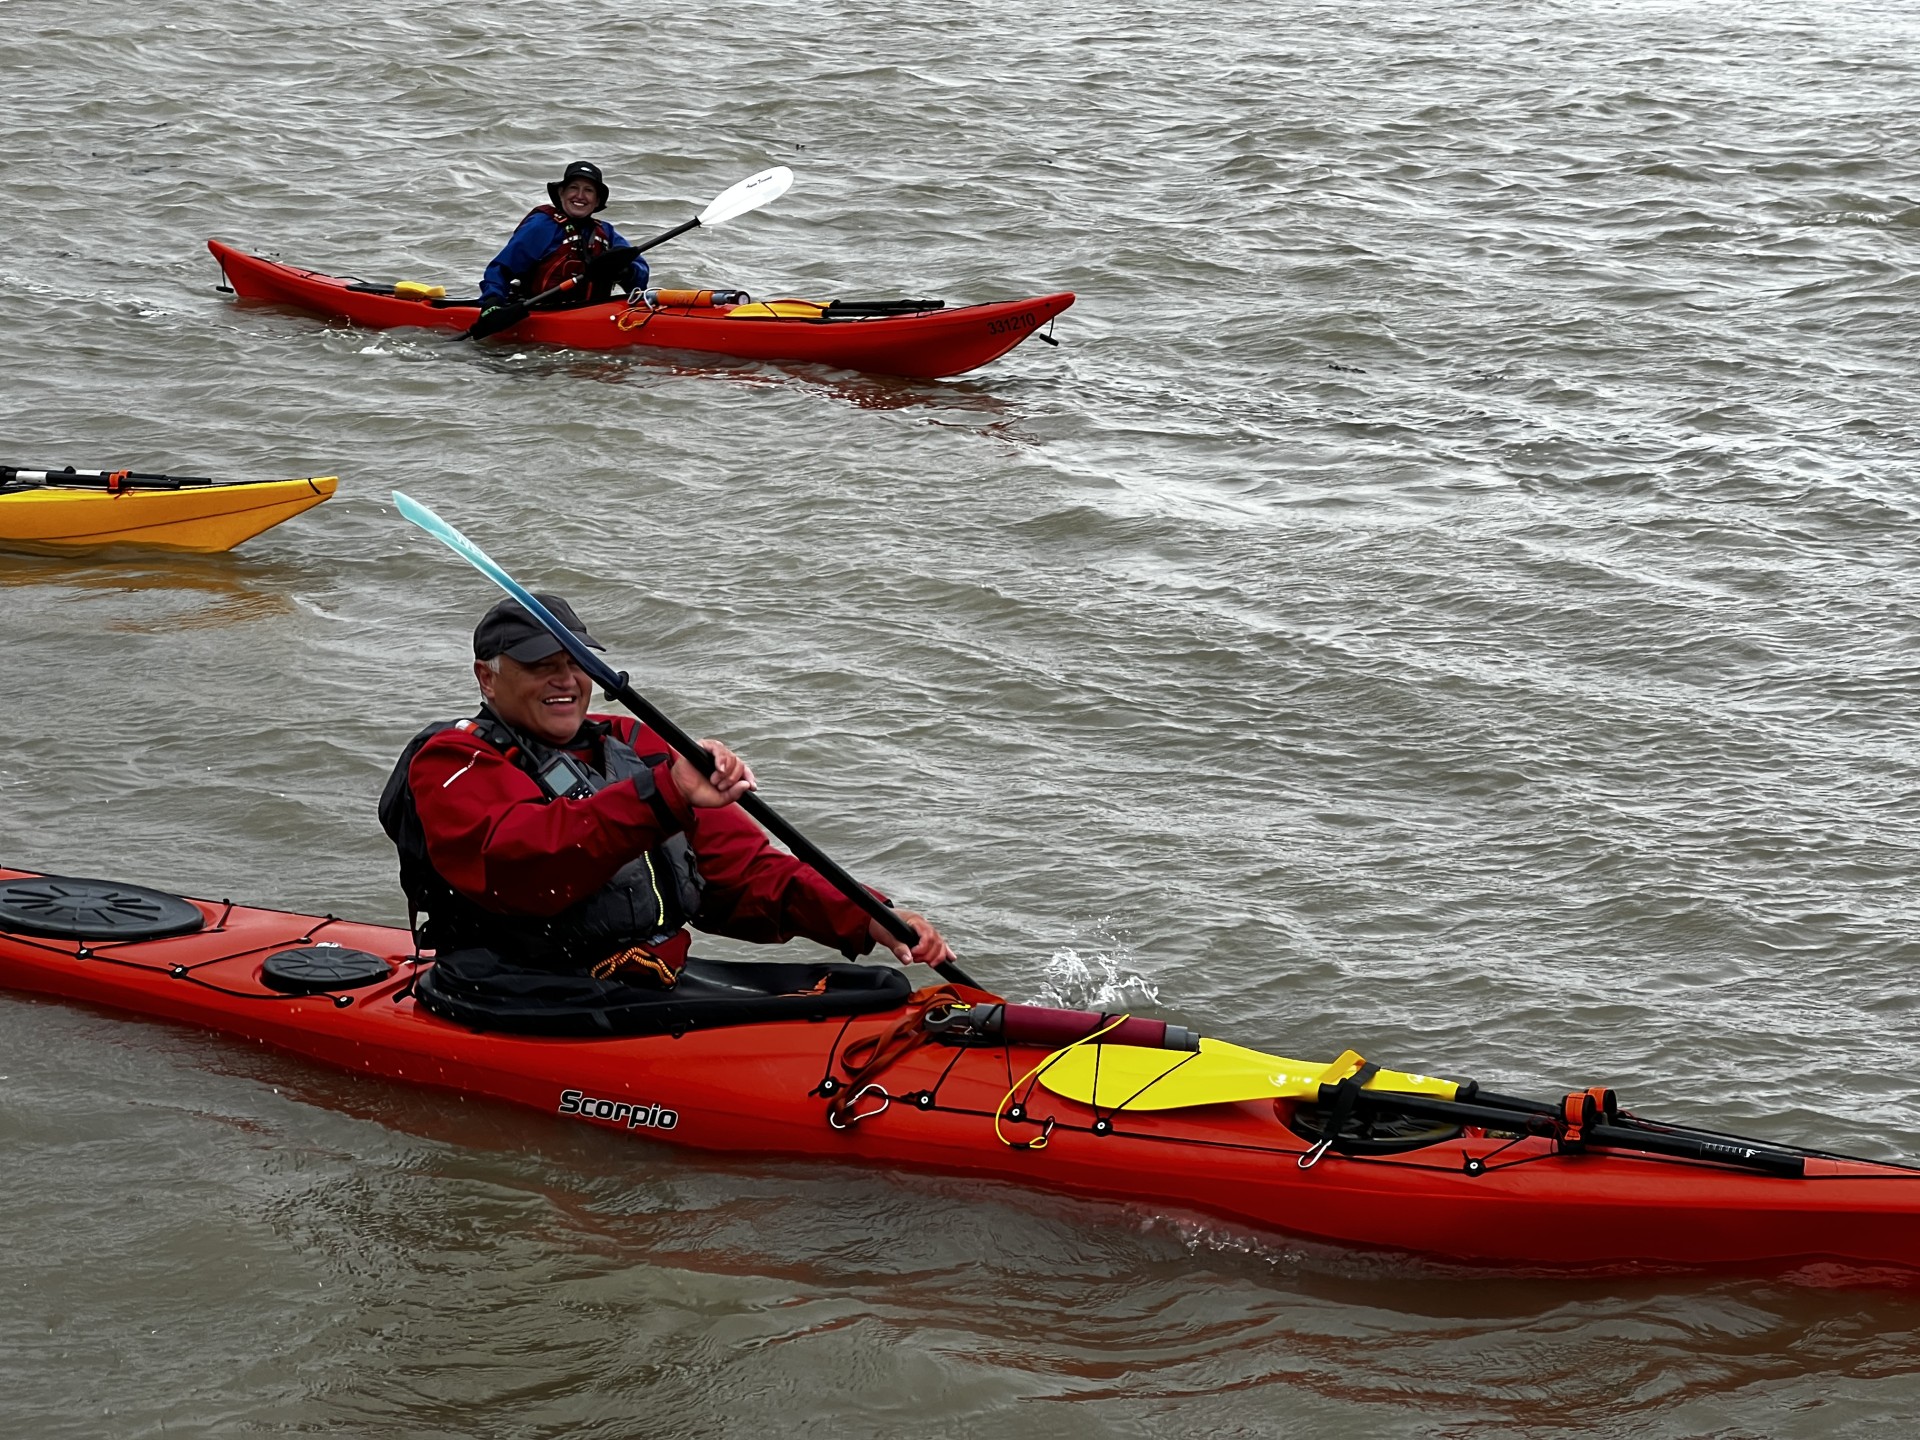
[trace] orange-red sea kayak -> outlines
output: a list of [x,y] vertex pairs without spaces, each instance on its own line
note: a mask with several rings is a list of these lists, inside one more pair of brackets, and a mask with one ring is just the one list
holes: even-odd
[[1920,1170],[1636,1120],[1600,1090],[1537,1106],[1464,1084],[1374,1070],[1352,1054],[1324,1066],[1260,1056],[1139,1018],[1099,1038],[1084,1038],[1113,1018],[1009,1005],[968,986],[911,992],[903,972],[880,966],[695,964],[653,1022],[607,1034],[588,1019],[564,1036],[474,1027],[460,995],[399,929],[197,900],[131,886],[0,869],[0,985],[214,1029],[359,1072],[507,1101],[629,1136],[736,1154],[805,1157],[958,1174],[1219,1217],[1265,1230],[1508,1267],[1765,1267],[1824,1259],[1883,1278],[1920,1271]]
[[[1046,326],[1075,301],[1073,293],[1063,292],[1021,300],[844,318],[773,314],[768,306],[663,305],[658,308],[613,302],[566,310],[537,311],[499,335],[500,340],[600,350],[645,346],[776,362],[811,363],[922,379],[958,375],[994,361]],[[419,295],[424,287],[383,285],[308,271],[248,254],[212,239],[207,243],[233,291],[242,299],[287,305],[372,328],[421,327],[464,332],[479,318],[477,303]],[[735,318],[736,309],[756,318]]]

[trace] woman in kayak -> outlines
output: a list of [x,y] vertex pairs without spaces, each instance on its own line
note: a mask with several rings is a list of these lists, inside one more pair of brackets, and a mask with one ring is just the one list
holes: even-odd
[[[567,279],[588,274],[589,261],[628,242],[609,224],[592,217],[608,203],[610,193],[596,164],[577,160],[566,167],[561,180],[547,185],[550,202],[528,213],[505,246],[486,269],[480,288],[482,310],[516,299],[530,299]],[[644,257],[636,257],[625,274],[593,279],[591,284],[578,286],[547,303],[554,308],[567,308],[607,300],[616,286],[637,293],[647,285],[649,268]]]
[[[922,916],[898,912],[920,937],[911,948],[895,938],[811,867],[778,849],[734,802],[756,786],[750,768],[723,744],[704,741],[716,764],[708,777],[636,719],[587,714],[593,682],[554,636],[514,599],[494,604],[474,631],[474,671],[484,704],[472,719],[427,727],[408,745],[388,782],[380,804],[380,820],[400,851],[401,876],[421,947],[440,952],[486,949],[518,968],[670,989],[684,965],[690,941],[685,925],[751,942],[780,943],[801,935],[854,958],[880,943],[902,961],[934,966],[954,958],[946,941]],[[588,647],[601,649],[566,600],[543,594],[537,598]]]

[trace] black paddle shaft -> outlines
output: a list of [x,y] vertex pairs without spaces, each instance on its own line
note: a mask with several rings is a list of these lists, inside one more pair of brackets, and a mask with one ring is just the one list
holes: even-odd
[[[918,941],[917,932],[893,910],[864,887],[752,791],[736,802],[759,824],[898,939],[910,946]],[[605,687],[607,695],[634,713],[706,775],[712,775],[716,763],[708,751],[628,684],[624,673],[620,673],[618,686]],[[972,986],[974,982],[956,962],[947,961],[933,968],[951,982]]]
[[696,227],[702,223],[699,218],[695,217],[657,235],[634,248],[636,254],[647,251]]

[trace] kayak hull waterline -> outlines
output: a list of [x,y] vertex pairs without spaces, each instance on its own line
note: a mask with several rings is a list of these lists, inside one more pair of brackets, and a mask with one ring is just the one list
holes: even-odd
[[[1804,1175],[1764,1174],[1716,1163],[1610,1150],[1565,1151],[1553,1137],[1464,1133],[1395,1154],[1320,1153],[1286,1123],[1289,1101],[1266,1099],[1143,1112],[1091,1108],[1032,1083],[1050,1048],[1001,1042],[963,1046],[925,1038],[874,1070],[854,1066],[919,1021],[914,1001],[872,1014],[694,1029],[682,1034],[564,1039],[475,1031],[428,1013],[413,991],[426,967],[401,929],[195,900],[202,928],[158,939],[92,940],[0,929],[0,986],[204,1026],[357,1072],[506,1101],[631,1136],[735,1154],[822,1159],[978,1177],[1185,1214],[1198,1213],[1284,1234],[1509,1268],[1768,1267],[1827,1260],[1854,1272],[1920,1271],[1920,1170],[1807,1152]],[[390,963],[389,978],[329,993],[289,994],[262,981],[263,962],[280,951],[339,945]],[[957,998],[983,1007],[995,997],[956,986]],[[34,872],[0,869],[0,884],[33,879]]]
[[337,477],[313,477],[280,481],[210,483],[177,488],[109,488],[53,483],[0,495],[0,545],[36,551],[67,551],[126,545],[199,553],[223,552],[326,500],[337,490]]
[[[1026,299],[858,319],[729,318],[729,307],[632,309],[620,301],[566,310],[536,311],[495,338],[514,344],[548,344],[595,351],[650,347],[781,363],[810,363],[921,379],[945,378],[976,369],[1006,354],[1075,302],[1070,291]],[[383,288],[273,262],[210,239],[208,244],[234,292],[242,299],[287,305],[375,329],[414,327],[465,332],[479,317],[478,307],[396,295]]]

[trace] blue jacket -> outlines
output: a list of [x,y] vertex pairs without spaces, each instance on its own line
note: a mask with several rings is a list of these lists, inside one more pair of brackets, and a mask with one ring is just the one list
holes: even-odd
[[[480,288],[482,305],[501,303],[512,296],[511,286],[515,280],[525,281],[562,242],[564,231],[561,224],[537,209],[523,220],[505,246],[487,267]],[[638,291],[646,287],[649,275],[648,264],[643,256],[637,257],[626,274],[615,279],[613,283],[630,291]],[[609,247],[621,247],[629,243],[608,223],[595,220]]]

